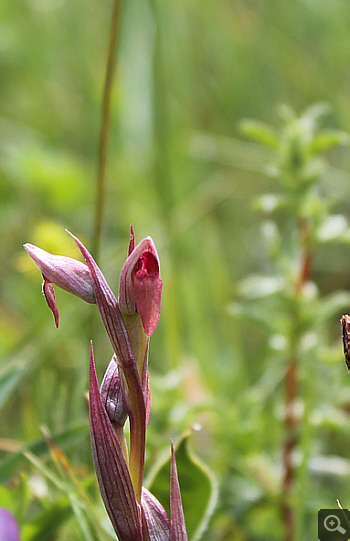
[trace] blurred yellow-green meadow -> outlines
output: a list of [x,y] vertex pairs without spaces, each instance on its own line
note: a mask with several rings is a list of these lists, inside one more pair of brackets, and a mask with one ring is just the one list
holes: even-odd
[[[318,508],[350,507],[350,383],[342,349],[340,317],[350,311],[350,145],[350,13],[348,0],[122,0],[117,38],[106,167],[106,187],[98,261],[115,293],[133,225],[137,241],[150,234],[158,249],[164,286],[160,322],[151,340],[149,365],[152,408],[147,434],[145,485],[160,461],[169,453],[171,438],[176,443],[192,426],[202,426],[190,438],[191,450],[216,476],[216,503],[201,539],[205,541],[306,541],[316,538]],[[91,456],[86,395],[88,388],[89,340],[94,339],[95,358],[100,381],[113,353],[95,307],[56,288],[61,323],[57,330],[41,291],[41,275],[21,246],[28,241],[50,252],[82,259],[66,228],[92,249],[94,241],[101,114],[113,2],[85,0],[2,0],[0,10],[0,506],[11,511],[20,527],[22,541],[90,541],[115,539],[100,497]]]

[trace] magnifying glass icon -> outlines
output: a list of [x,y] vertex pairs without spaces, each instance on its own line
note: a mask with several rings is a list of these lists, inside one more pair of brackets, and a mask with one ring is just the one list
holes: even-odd
[[346,533],[346,531],[340,524],[340,520],[338,516],[334,515],[328,515],[325,519],[324,521],[324,525],[325,529],[331,532],[333,532],[337,531],[342,534]]

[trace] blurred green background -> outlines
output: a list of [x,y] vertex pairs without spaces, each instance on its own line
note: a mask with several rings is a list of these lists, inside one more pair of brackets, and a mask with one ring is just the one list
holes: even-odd
[[[230,315],[230,303],[236,298],[239,281],[251,273],[270,270],[260,231],[261,216],[251,205],[256,196],[275,189],[275,181],[262,173],[270,161],[270,152],[244,139],[238,124],[245,117],[276,124],[278,104],[289,103],[298,113],[314,102],[327,101],[332,107],[326,125],[350,131],[350,13],[348,0],[148,0],[125,0],[122,10],[117,69],[113,91],[107,190],[100,262],[112,288],[117,291],[119,273],[127,252],[130,223],[134,225],[137,240],[151,234],[159,250],[164,288],[161,322],[151,341],[150,370],[153,405],[148,436],[148,470],[179,435],[194,423],[202,424],[202,431],[193,436],[193,449],[217,474],[220,491],[216,512],[203,539],[234,541],[283,539],[277,502],[279,489],[283,391],[275,364],[270,363],[266,332]],[[85,401],[91,316],[96,308],[57,290],[62,324],[57,331],[40,292],[40,275],[21,247],[27,241],[55,253],[80,257],[65,227],[91,246],[96,192],[97,152],[103,85],[112,3],[74,0],[2,0],[0,7],[0,393],[1,418],[0,449],[2,459],[0,505],[11,508],[23,527],[38,513],[56,507],[63,495],[25,459],[9,462],[23,446],[42,440],[41,425],[62,436],[61,443],[79,479],[91,478],[92,498],[103,515],[93,476]],[[329,328],[328,342],[338,348],[329,363],[318,369],[321,386],[316,402],[309,487],[304,503],[309,512],[309,528],[304,540],[315,537],[317,509],[336,506],[336,497],[350,507],[349,420],[350,391],[343,363],[338,322],[341,311]],[[323,295],[338,289],[350,289],[350,245],[326,246],[316,256],[312,276]],[[347,147],[328,153],[329,166],[322,180],[325,191],[342,201],[337,211],[348,214],[350,202],[350,161]],[[95,352],[100,377],[111,356],[110,344],[97,317],[94,329]],[[58,533],[35,538],[62,541],[84,538],[69,512]],[[44,457],[44,446],[33,450]]]

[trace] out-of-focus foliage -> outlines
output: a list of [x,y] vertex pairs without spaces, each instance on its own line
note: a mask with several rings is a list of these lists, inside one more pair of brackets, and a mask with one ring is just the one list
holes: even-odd
[[[272,130],[246,122],[247,133],[258,135],[259,143],[251,143],[238,129],[243,118],[257,118],[262,124],[277,125],[277,105],[288,102],[299,113],[314,102],[328,102],[332,108],[324,125],[347,132],[350,128],[350,50],[347,43],[350,15],[348,0],[181,0],[177,2],[129,0],[124,2],[118,48],[118,65],[113,94],[108,166],[108,181],[101,263],[114,291],[127,248],[130,222],[139,238],[149,234],[155,239],[161,260],[164,291],[160,325],[152,338],[150,357],[152,412],[149,426],[147,468],[151,469],[165,449],[194,423],[202,423],[202,431],[191,437],[196,453],[216,472],[220,487],[219,502],[204,541],[281,540],[278,499],[280,490],[284,364],[276,362],[283,343],[271,330],[280,319],[282,309],[274,302],[261,316],[234,302],[242,292],[255,298],[281,286],[277,279],[254,282],[251,275],[271,276],[275,227],[269,220],[261,227],[261,212],[276,210],[280,224],[287,225],[287,214],[271,168],[276,159],[276,140]],[[1,471],[0,506],[10,509],[21,526],[26,541],[103,539],[97,528],[106,526],[105,538],[112,536],[94,483],[84,395],[87,389],[88,353],[93,307],[57,290],[62,322],[58,331],[40,293],[40,277],[20,246],[27,241],[56,253],[80,257],[63,228],[67,228],[89,244],[93,226],[97,148],[103,81],[112,3],[71,0],[4,0],[0,5],[0,359]],[[312,274],[322,300],[322,333],[312,377],[317,384],[303,390],[313,392],[307,480],[302,503],[311,524],[304,540],[315,537],[317,509],[335,507],[337,497],[346,508],[350,499],[348,434],[350,393],[340,345],[339,320],[346,297],[329,293],[350,289],[350,252],[346,218],[350,203],[350,164],[348,147],[330,148],[318,188],[335,204],[330,217],[326,208],[318,231],[319,243]],[[93,331],[96,358],[101,376],[112,352],[97,319]],[[65,454],[58,468],[40,429],[45,424]],[[338,142],[333,132],[313,141],[315,154]],[[18,453],[27,446],[30,452],[25,460]],[[319,173],[320,161],[308,174]]]

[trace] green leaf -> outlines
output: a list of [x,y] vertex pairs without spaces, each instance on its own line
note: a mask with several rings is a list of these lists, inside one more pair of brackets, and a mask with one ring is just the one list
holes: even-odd
[[16,387],[23,376],[25,371],[27,367],[23,364],[14,364],[6,366],[0,375],[0,409],[2,408],[13,391]]
[[[188,447],[188,442],[191,432],[188,432],[180,441],[176,449],[176,460],[179,480],[188,536],[190,541],[194,541],[199,539],[206,528],[210,517],[213,511],[217,497],[217,488],[215,479],[213,475],[206,466],[201,463],[198,458],[193,456]],[[170,479],[170,456],[159,468],[152,478],[149,489],[162,504],[168,513],[170,513],[169,495]]]
[[251,275],[247,277],[241,281],[238,288],[239,294],[248,299],[255,299],[267,297],[275,294],[281,291],[285,288],[285,281],[281,277],[277,276],[264,276],[255,274],[257,275]]
[[257,309],[255,305],[253,309],[251,306],[246,306],[237,302],[231,302],[228,306],[227,313],[232,316],[237,318],[242,321],[247,322],[256,326],[261,330],[268,333],[273,333],[277,332],[275,322],[270,313],[264,309]]
[[[25,448],[19,452],[11,455],[0,464],[0,483],[11,477],[13,474],[17,473],[19,468],[23,466],[28,461],[22,452],[29,451],[41,457],[49,454],[46,439],[41,439]],[[69,429],[53,437],[56,444],[60,446],[64,450],[74,445],[89,433],[89,427],[88,422],[84,422],[84,423]]]
[[29,452],[25,452],[24,455],[35,467],[41,474],[54,484],[57,488],[61,490],[65,490],[66,486],[64,482],[60,479],[39,459],[33,454]]
[[[320,307],[318,315],[318,322],[324,322],[332,318],[337,315],[341,312],[345,312],[349,309],[350,303],[350,293],[347,291],[337,291],[330,294],[319,302]],[[340,335],[340,324],[339,322],[339,337]]]
[[280,104],[277,108],[278,115],[282,120],[285,124],[290,124],[294,123],[297,119],[297,117],[294,111],[289,105],[285,104]]
[[309,154],[317,154],[338,146],[342,145],[349,144],[350,140],[349,134],[342,132],[338,130],[324,130],[320,133],[316,135],[310,143],[309,148]]
[[67,497],[63,497],[59,501],[43,512],[32,521],[21,528],[21,539],[24,541],[51,541],[55,536],[62,526],[73,514],[70,503]]
[[305,120],[310,124],[316,124],[324,117],[330,114],[331,110],[331,105],[327,102],[316,102],[307,108],[302,115],[301,120]]
[[18,496],[17,492],[12,488],[14,487],[9,488],[4,486],[0,486],[0,506],[1,508],[5,508],[13,514],[16,515],[17,508],[18,504]]
[[[56,473],[46,466],[44,462],[30,452],[26,452],[25,456],[45,478],[53,484],[57,488],[64,493],[69,502],[70,507],[70,511],[64,507],[61,514],[62,523],[69,517],[72,511],[81,530],[85,541],[98,541],[93,532],[92,525],[95,518],[95,514],[90,502],[85,496],[85,490],[75,477],[59,477]],[[50,520],[52,514],[44,512],[44,514],[34,521],[29,528],[30,534],[29,539],[33,541],[33,535],[34,539],[42,540],[45,536],[48,529],[48,540],[57,523],[56,519]],[[95,483],[95,476],[89,480],[85,481],[84,485],[88,486],[92,479]],[[33,527],[37,534],[33,534]]]
[[240,124],[241,131],[247,136],[259,143],[266,146],[274,149],[278,149],[280,144],[279,138],[276,132],[269,126],[261,122],[245,119]]
[[320,242],[326,242],[333,241],[336,239],[346,231],[348,226],[348,222],[345,216],[341,215],[330,215],[325,217],[325,218],[318,229],[317,234],[318,238]]
[[267,213],[271,213],[277,209],[285,206],[288,202],[285,196],[278,194],[273,194],[267,193],[269,194],[264,194],[256,198],[253,202],[254,208]]

